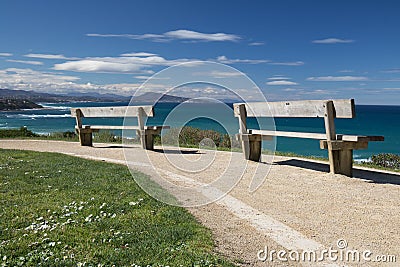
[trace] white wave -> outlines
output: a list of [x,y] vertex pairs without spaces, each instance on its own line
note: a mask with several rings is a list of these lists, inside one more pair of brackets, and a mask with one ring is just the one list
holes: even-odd
[[50,109],[64,110],[68,110],[72,107],[68,106],[62,106],[58,105],[58,106],[46,104],[47,103],[40,103],[40,104],[43,108]]
[[8,115],[5,117],[10,118],[29,118],[33,119],[40,118],[64,118],[71,117],[71,115],[69,114],[17,114],[15,115]]

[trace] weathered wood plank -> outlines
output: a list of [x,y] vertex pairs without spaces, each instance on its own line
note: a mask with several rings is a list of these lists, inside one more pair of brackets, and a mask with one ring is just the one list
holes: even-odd
[[153,117],[154,113],[153,110],[153,106],[149,105],[150,106],[125,106],[103,107],[98,107],[76,108],[71,108],[71,115],[77,117],[77,110],[80,110],[82,118],[83,117],[138,117],[139,109],[142,108],[144,113],[148,117]]
[[368,147],[368,142],[366,141],[355,142],[351,141],[346,141],[338,140],[334,141],[320,140],[320,148],[323,149],[328,149],[328,142],[332,143],[331,144],[331,149],[334,150],[350,150],[367,149]]
[[326,134],[322,133],[317,133],[297,132],[293,132],[279,131],[261,130],[257,130],[249,129],[249,133],[254,134],[265,136],[270,136],[287,137],[300,138],[304,138],[322,140],[326,139]]
[[[242,104],[246,105],[247,116],[250,117],[320,117],[324,117],[325,111],[324,103],[329,100],[304,100],[300,101],[271,102],[259,102],[237,103],[234,104],[234,111],[235,117],[239,117],[240,113],[239,109],[236,107]],[[335,113],[336,118],[355,118],[355,105],[353,99],[341,99],[339,100],[332,100],[334,105]]]
[[338,134],[337,136],[337,140],[360,142],[377,141],[384,141],[384,136],[371,136],[353,135],[342,135]]
[[141,129],[137,126],[119,126],[101,125],[84,125],[83,128],[88,128],[94,130],[107,130],[105,129],[112,130],[136,130]]

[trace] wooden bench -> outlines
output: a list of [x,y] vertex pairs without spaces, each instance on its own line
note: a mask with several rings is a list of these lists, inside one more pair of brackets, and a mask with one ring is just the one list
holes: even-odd
[[[79,139],[82,146],[92,146],[92,133],[95,132],[106,129],[111,130],[135,130],[140,138],[142,149],[153,150],[154,148],[154,136],[160,134],[162,129],[168,129],[170,126],[145,126],[145,118],[154,116],[153,106],[148,106],[128,106],[106,107],[98,107],[76,108],[71,108],[71,115],[76,118],[76,126],[75,128],[79,136]],[[123,117],[137,117],[138,122],[138,126],[121,126],[99,125],[83,125],[82,120],[83,117],[98,118]]]
[[[367,149],[369,141],[384,141],[384,136],[368,136],[337,134],[335,127],[335,118],[355,118],[355,106],[353,98],[343,100],[315,100],[297,101],[275,102],[261,102],[239,103],[234,104],[234,114],[239,120],[239,133],[238,138],[242,143],[243,152],[246,159],[254,161],[260,161],[261,155],[262,140],[272,140],[273,136],[282,137],[290,137],[316,139],[320,141],[320,148],[328,150],[329,161],[330,165],[330,172],[352,176],[353,152],[354,149]],[[325,133],[294,132],[248,129],[246,121],[247,117],[269,117],[308,118],[324,118],[325,124]]]

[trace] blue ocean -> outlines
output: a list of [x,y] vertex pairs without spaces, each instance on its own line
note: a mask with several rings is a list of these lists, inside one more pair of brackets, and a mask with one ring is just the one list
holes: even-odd
[[[368,149],[354,151],[354,160],[366,160],[374,154],[383,153],[391,153],[400,154],[400,106],[388,106],[356,105],[356,119],[336,119],[336,133],[367,135],[382,135],[386,138],[384,142],[370,142]],[[186,125],[204,129],[211,129],[232,135],[238,132],[238,121],[233,115],[232,105],[225,105],[221,109],[221,104],[205,103],[188,103],[177,108],[177,104],[169,103],[158,103],[155,107],[155,116],[147,121],[147,125],[160,125],[164,123],[173,127],[179,127]],[[77,102],[75,103],[42,103],[45,109],[0,112],[0,128],[17,128],[24,126],[37,133],[46,134],[53,132],[74,131],[75,119],[70,116],[70,107],[108,106],[124,106],[129,103],[107,103]],[[276,151],[291,152],[302,155],[322,157],[327,157],[327,152],[319,148],[319,142],[315,140],[282,137],[277,139]],[[274,121],[277,130],[324,133],[324,123],[322,119],[297,118],[293,119],[279,118]],[[118,125],[124,123],[122,118],[107,118],[105,119],[87,119],[87,123]],[[250,118],[248,122],[249,127],[256,127],[257,122]]]

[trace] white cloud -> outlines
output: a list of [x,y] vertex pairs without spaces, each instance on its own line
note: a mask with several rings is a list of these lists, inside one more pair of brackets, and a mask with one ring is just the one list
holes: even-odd
[[64,55],[60,54],[38,54],[32,53],[30,54],[23,55],[26,57],[33,58],[49,59],[53,59],[70,60],[75,60],[80,58],[65,57]]
[[81,72],[113,73],[132,73],[151,74],[155,72],[148,68],[155,66],[169,66],[184,62],[188,62],[188,59],[184,59],[168,60],[162,57],[158,56],[144,56],[144,54],[140,54],[141,56],[104,57],[93,57],[87,58],[80,60],[74,61],[70,61],[54,65],[53,69],[57,70],[61,70]]
[[250,44],[249,42],[249,46],[261,46],[266,44],[263,42],[251,42]]
[[338,72],[343,73],[351,73],[355,71],[351,70],[341,70]]
[[242,38],[239,36],[234,34],[220,33],[204,33],[188,30],[183,29],[179,30],[171,31],[161,34],[144,34],[140,35],[132,34],[102,34],[92,33],[86,34],[86,36],[93,37],[116,37],[132,39],[143,40],[149,40],[159,42],[175,40],[198,41],[207,41],[205,42],[214,41],[238,41]]
[[[0,88],[27,90],[34,90],[39,92],[58,93],[67,93],[72,91],[77,92],[115,93],[128,96],[132,95],[141,84],[137,83],[111,84],[97,85],[93,83],[78,83],[80,79],[79,77],[59,74],[52,72],[44,72],[28,69],[9,68],[7,69],[0,70]],[[150,85],[147,86],[156,88],[161,87],[158,85]]]
[[382,72],[389,73],[400,73],[400,68],[393,68],[395,69],[391,69],[382,71]]
[[273,65],[291,66],[300,66],[305,64],[304,62],[300,61],[297,61],[293,62],[271,62],[268,64]]
[[274,81],[268,82],[265,84],[270,85],[274,85],[285,86],[298,85],[298,83],[286,80],[276,80]]
[[18,60],[14,60],[10,59],[5,61],[9,62],[20,63],[24,64],[35,65],[43,65],[43,62],[37,61],[32,61]]
[[385,88],[382,90],[389,91],[399,91],[400,93],[400,88]]
[[367,77],[357,76],[324,76],[322,77],[311,77],[307,78],[307,80],[312,81],[332,81],[336,82],[341,81],[365,81],[369,79]]
[[0,56],[5,57],[9,57],[14,55],[10,53],[9,53],[0,53]]
[[135,79],[146,80],[152,77],[150,76],[138,75],[140,76],[134,76]]
[[230,71],[212,71],[211,74],[214,78],[222,78],[235,77],[242,76],[243,74],[237,71],[233,71],[234,70]]
[[266,63],[270,61],[268,60],[250,59],[230,59],[225,56],[219,56],[218,58],[217,56],[217,61],[226,64],[243,63],[251,64],[255,64]]
[[287,92],[291,92],[300,91],[298,89],[290,88],[287,88],[283,89],[283,91]]
[[277,75],[278,76],[271,77],[267,79],[269,80],[288,80],[291,78],[282,76]]
[[198,40],[196,41],[237,41],[241,39],[239,36],[233,34],[219,33],[207,34],[209,33],[203,33],[187,30],[175,30],[177,31],[172,31],[164,33],[164,35],[173,39]]
[[352,43],[355,41],[353,40],[346,39],[332,38],[325,38],[327,39],[313,40],[312,43],[321,44],[327,44],[344,43]]
[[142,57],[157,56],[157,54],[150,53],[146,52],[134,52],[132,53],[128,53],[122,54],[119,56],[126,57]]

